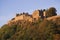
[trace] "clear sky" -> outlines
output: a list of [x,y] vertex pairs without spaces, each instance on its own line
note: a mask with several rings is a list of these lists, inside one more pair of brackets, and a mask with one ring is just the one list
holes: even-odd
[[16,13],[27,12],[31,14],[32,14],[33,11],[37,9],[46,9],[50,7],[55,7],[57,10],[58,15],[60,15],[60,0],[0,0],[0,26],[1,26],[6,23],[9,22],[7,21],[14,17]]

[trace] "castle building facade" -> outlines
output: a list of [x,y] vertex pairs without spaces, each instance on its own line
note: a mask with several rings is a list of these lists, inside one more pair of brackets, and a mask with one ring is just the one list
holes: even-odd
[[21,20],[33,22],[38,20],[39,19],[43,19],[47,16],[46,15],[45,11],[39,10],[35,10],[32,15],[28,14],[29,13],[24,13],[24,12],[19,14],[15,14],[17,15],[13,18],[12,17],[12,21],[11,19],[8,23],[13,22],[17,22],[15,21]]

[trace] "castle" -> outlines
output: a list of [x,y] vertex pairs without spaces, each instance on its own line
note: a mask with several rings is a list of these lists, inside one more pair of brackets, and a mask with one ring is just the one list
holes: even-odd
[[21,20],[33,22],[39,19],[39,18],[43,19],[46,18],[46,14],[44,9],[44,11],[40,10],[35,10],[32,15],[28,14],[29,13],[24,13],[24,12],[19,14],[15,14],[17,15],[8,22],[8,23],[13,22],[17,22],[15,21]]

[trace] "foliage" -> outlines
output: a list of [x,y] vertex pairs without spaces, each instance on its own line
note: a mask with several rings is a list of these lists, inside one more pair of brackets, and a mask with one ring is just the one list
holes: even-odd
[[15,35],[16,27],[15,25],[14,25],[10,27],[11,26],[5,25],[0,29],[0,39],[3,40],[9,39],[14,33]]
[[46,16],[49,17],[57,15],[56,10],[56,8],[52,7],[46,10]]
[[[0,30],[0,40],[53,40],[53,36],[56,28],[54,27],[56,26],[52,21],[48,21],[46,20],[40,21],[40,18],[39,20],[33,23],[28,22],[24,22],[22,21],[17,23],[16,21],[17,24],[11,25],[12,26],[7,25],[3,25],[1,29]],[[20,23],[21,23],[21,24],[20,25]]]
[[19,16],[21,14],[16,14],[16,16]]

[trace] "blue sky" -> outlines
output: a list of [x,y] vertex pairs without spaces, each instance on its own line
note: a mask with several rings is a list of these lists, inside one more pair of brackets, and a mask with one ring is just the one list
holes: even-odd
[[31,14],[32,14],[33,11],[39,9],[46,9],[50,7],[55,7],[57,10],[58,15],[60,15],[60,0],[0,0],[0,26],[1,26],[6,23],[9,22],[7,21],[14,17],[16,13],[27,12]]

